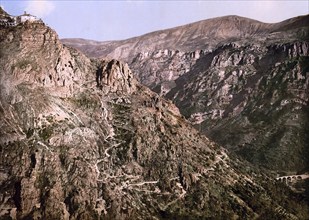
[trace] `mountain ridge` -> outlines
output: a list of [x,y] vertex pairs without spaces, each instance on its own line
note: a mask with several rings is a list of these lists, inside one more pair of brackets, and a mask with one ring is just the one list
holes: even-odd
[[[189,23],[182,25],[175,26],[175,27],[158,30],[152,31],[147,33],[132,37],[129,37],[125,39],[115,40],[111,40],[103,41],[90,39],[78,38],[62,38],[61,41],[66,42],[70,41],[71,40],[79,40],[87,42],[87,41],[91,42],[100,43],[106,43],[123,41],[127,41],[127,40],[139,38],[145,36],[172,30],[182,28],[186,28],[184,27],[190,26],[201,23],[207,23],[205,22],[220,20],[225,19],[229,19],[233,18],[246,20],[261,24],[267,26],[267,25],[272,26],[272,25],[277,26],[283,26],[287,24],[294,23],[297,21],[301,20],[299,27],[300,26],[305,26],[306,24],[306,20],[309,20],[308,15],[302,15],[283,20],[284,21],[270,23],[264,22],[258,20],[236,15],[225,15],[227,16],[223,16],[206,19]],[[301,21],[304,20],[301,18],[305,18],[305,21]],[[293,28],[299,28],[294,26]]]
[[[142,47],[153,44],[152,48],[147,48],[146,51],[152,51],[162,49],[193,51],[197,50],[214,48],[220,42],[234,38],[238,39],[246,37],[253,37],[256,35],[270,34],[269,33],[288,29],[291,30],[305,26],[309,20],[309,15],[305,15],[285,20],[277,23],[265,23],[252,19],[245,18],[240,16],[226,16],[204,20],[172,28],[152,32],[139,36],[122,40],[103,42],[99,42],[98,45],[93,48],[86,44],[75,46],[91,57],[101,57],[108,56],[115,57],[129,63],[132,61],[132,56],[134,57],[139,52],[143,52]],[[195,41],[205,41],[208,45],[199,46],[197,49],[196,47]],[[62,42],[70,46],[74,47],[74,43],[69,41],[71,39],[62,39]],[[122,47],[132,52],[121,54],[119,51],[118,47]],[[176,42],[187,42],[186,44],[176,48],[173,44]],[[194,35],[189,33],[194,33],[198,32]],[[83,39],[84,43],[88,41]],[[218,23],[220,28],[218,29]],[[104,46],[107,48],[102,48]]]

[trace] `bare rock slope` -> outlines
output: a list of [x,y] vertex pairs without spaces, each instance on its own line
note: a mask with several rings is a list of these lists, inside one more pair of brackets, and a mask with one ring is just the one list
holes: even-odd
[[0,190],[0,217],[4,219],[196,219],[214,218],[220,219],[252,219],[256,218],[269,219],[305,219],[309,217],[308,206],[303,199],[290,191],[281,183],[275,181],[273,177],[229,156],[224,150],[196,131],[171,102],[165,100],[137,82],[127,65],[116,60],[91,60],[75,50],[66,47],[61,44],[55,32],[41,23],[27,23],[0,29]]

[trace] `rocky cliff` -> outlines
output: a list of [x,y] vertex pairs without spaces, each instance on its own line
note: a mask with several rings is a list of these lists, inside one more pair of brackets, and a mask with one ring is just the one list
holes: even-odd
[[5,219],[195,219],[199,218],[250,219],[257,218],[304,219],[309,217],[308,206],[302,197],[293,193],[282,183],[275,181],[274,177],[251,166],[234,157],[229,156],[225,150],[202,135],[180,114],[178,108],[140,84],[135,79],[127,64],[114,60],[89,59],[77,51],[62,45],[55,32],[41,23],[26,22],[17,26],[0,29],[0,128],[0,218]]
[[212,139],[243,156],[249,161],[278,171],[295,172],[293,173],[308,171],[309,158],[308,133],[309,124],[308,117],[308,80],[309,44],[305,41],[299,41],[290,43],[274,44],[265,47],[254,45],[241,46],[233,44],[223,46],[201,58],[190,71],[176,80],[177,86],[166,95],[175,101],[183,113],[187,117],[202,130],[206,132]]
[[[87,47],[86,54],[93,56],[111,56],[126,60],[134,71],[140,81],[158,93],[174,101],[182,113],[187,118],[201,131],[205,133],[213,140],[234,151],[251,162],[274,170],[279,173],[303,173],[309,171],[308,120],[308,65],[309,15],[293,18],[276,24],[268,24],[236,16],[229,16],[206,20],[175,28],[156,32],[123,41],[102,43],[96,42],[101,46],[92,46],[83,41],[80,47],[68,39],[63,41],[82,50]],[[123,50],[124,46],[130,50]]]

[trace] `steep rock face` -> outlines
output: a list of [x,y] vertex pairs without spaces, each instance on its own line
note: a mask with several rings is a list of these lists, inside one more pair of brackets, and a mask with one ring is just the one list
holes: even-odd
[[90,60],[78,52],[63,46],[59,41],[54,31],[39,23],[29,23],[15,27],[2,29],[0,35],[1,63],[0,124],[0,217],[8,219],[104,219],[215,218],[274,218],[287,219],[308,218],[308,207],[301,198],[292,193],[282,184],[277,182],[271,177],[234,158],[231,160],[224,150],[196,131],[180,114],[178,109],[171,103],[137,83],[127,65],[115,60]]
[[161,50],[150,53],[149,52],[143,53],[139,53],[134,59],[129,66],[134,70],[135,74],[141,83],[151,88],[155,91],[161,95],[165,95],[171,88],[175,87],[175,80],[180,76],[188,72],[198,59],[206,52],[202,50],[200,51],[189,52],[185,53],[178,50],[169,50]]
[[271,45],[266,47],[254,45],[242,46],[231,44],[222,47],[206,55],[196,62],[191,71],[181,77],[176,82],[177,86],[166,96],[175,101],[176,105],[180,107],[183,114],[187,117],[203,131],[207,133],[212,139],[244,156],[248,161],[279,171],[303,172],[308,170],[308,148],[308,58],[309,48],[308,42],[300,41],[292,43]]
[[135,83],[136,83],[132,73],[127,64],[124,64],[116,60],[112,60],[110,61],[104,61],[100,64],[98,69],[96,73],[96,77],[97,85],[101,89],[106,93],[110,92],[115,93],[128,93],[128,94],[132,93],[135,89]]

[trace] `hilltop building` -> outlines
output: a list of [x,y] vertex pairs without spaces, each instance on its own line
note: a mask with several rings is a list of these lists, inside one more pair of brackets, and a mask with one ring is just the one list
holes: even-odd
[[15,26],[16,26],[19,24],[27,22],[42,22],[42,20],[33,15],[29,14],[25,11],[23,15],[17,16],[12,16],[8,14],[0,7],[0,26],[10,27]]
[[30,14],[29,14],[25,11],[23,15],[19,16],[17,16],[17,22],[23,23],[27,21],[33,22],[38,21],[40,20],[37,18],[37,17]]

